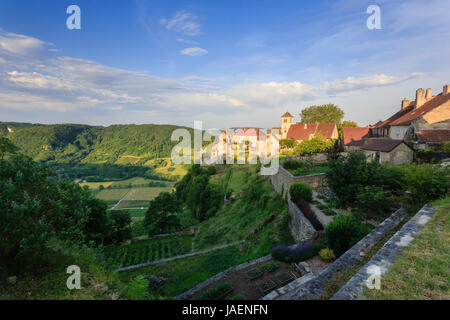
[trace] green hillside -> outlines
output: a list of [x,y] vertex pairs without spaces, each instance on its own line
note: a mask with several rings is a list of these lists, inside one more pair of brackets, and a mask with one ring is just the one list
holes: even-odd
[[0,137],[3,136],[7,135],[10,131],[17,131],[17,130],[29,127],[37,126],[41,126],[41,124],[24,123],[14,122],[0,122]]
[[[169,157],[172,149],[178,143],[170,140],[173,130],[184,127],[170,125],[156,125],[152,124],[140,125],[115,125],[107,127],[98,127],[75,124],[63,124],[35,126],[30,124],[20,124],[23,126],[16,126],[12,133],[7,131],[7,125],[2,124],[7,136],[12,142],[20,148],[23,153],[38,161],[65,163],[111,163],[141,165],[151,159]],[[192,133],[192,129],[186,128]]]

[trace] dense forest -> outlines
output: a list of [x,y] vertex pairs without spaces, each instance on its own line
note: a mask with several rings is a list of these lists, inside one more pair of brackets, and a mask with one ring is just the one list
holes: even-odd
[[[93,164],[108,163],[143,165],[149,160],[157,158],[169,157],[172,149],[178,142],[171,140],[171,135],[174,130],[182,127],[171,125],[156,125],[152,124],[140,125],[115,125],[107,127],[101,127],[73,124],[39,125],[20,123],[0,123],[0,135],[7,136],[14,144],[20,148],[21,152],[31,157],[36,161],[44,161],[48,163],[64,163],[68,164],[79,163],[89,163]],[[192,134],[194,129],[185,128]]]

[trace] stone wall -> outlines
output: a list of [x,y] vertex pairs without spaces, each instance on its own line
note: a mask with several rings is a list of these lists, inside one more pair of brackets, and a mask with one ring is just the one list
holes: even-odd
[[326,177],[324,173],[318,174],[309,175],[301,176],[294,176],[287,170],[281,166],[280,166],[277,174],[270,176],[271,182],[275,190],[280,194],[283,192],[282,196],[284,197],[286,193],[289,189],[290,185],[295,182],[302,182],[307,184],[311,186],[315,190],[324,188],[326,185]]
[[296,204],[289,200],[288,199],[289,209],[289,213],[291,217],[291,221],[290,225],[291,233],[296,243],[303,243],[312,238],[316,231],[315,229],[309,221],[303,214],[301,210],[298,208]]
[[363,289],[371,275],[379,275],[380,277],[387,272],[387,271],[394,262],[395,258],[400,255],[404,247],[409,246],[418,234],[431,219],[431,218],[436,211],[436,208],[430,205],[426,205],[397,232],[383,246],[345,285],[332,297],[332,300],[350,300],[357,299],[362,294]]
[[361,261],[366,252],[375,245],[389,232],[393,229],[405,219],[406,213],[404,209],[399,209],[388,218],[382,222],[379,226],[375,228],[355,245],[342,255],[323,271],[315,278],[308,282],[290,297],[291,300],[306,300],[320,297],[329,280],[336,274],[345,272],[350,267]]
[[222,279],[226,276],[234,272],[242,270],[246,268],[260,263],[269,261],[272,259],[271,255],[268,255],[242,264],[230,268],[220,273],[219,273],[205,281],[199,284],[193,288],[173,298],[175,300],[187,300],[192,298],[196,294],[206,288],[210,285]]

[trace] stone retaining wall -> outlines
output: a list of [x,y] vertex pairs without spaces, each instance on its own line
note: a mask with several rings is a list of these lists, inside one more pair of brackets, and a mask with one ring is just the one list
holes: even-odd
[[206,288],[210,285],[222,279],[231,273],[239,271],[251,266],[261,263],[269,261],[272,259],[271,255],[268,255],[242,264],[230,268],[220,273],[219,273],[189,290],[173,298],[175,300],[187,300],[192,298],[196,294]]
[[395,258],[402,253],[404,247],[409,246],[419,233],[430,220],[436,211],[436,208],[430,205],[426,205],[412,218],[392,237],[384,245],[371,259],[368,263],[363,266],[332,298],[332,300],[349,300],[358,299],[362,293],[364,287],[367,283],[370,276],[375,275],[381,276],[387,272],[387,271],[394,262]]
[[379,226],[375,228],[355,245],[342,255],[329,266],[325,269],[314,279],[310,281],[303,286],[288,299],[294,300],[306,300],[319,297],[322,293],[328,282],[335,274],[345,272],[350,267],[361,261],[365,253],[376,244],[389,232],[393,229],[405,219],[406,213],[404,209],[399,209],[388,218],[382,222]]
[[291,184],[295,182],[302,182],[307,184],[311,186],[315,190],[324,188],[326,185],[326,177],[324,173],[301,176],[294,176],[287,170],[280,165],[278,172],[274,175],[271,175],[270,178],[272,184],[277,193],[282,194],[283,198],[287,192],[288,193]]
[[316,231],[315,229],[296,204],[289,200],[288,199],[289,209],[289,213],[291,217],[291,221],[290,225],[291,233],[296,243],[302,243],[312,238]]
[[171,233],[161,234],[150,237],[138,239],[132,239],[131,242],[134,243],[138,242],[147,241],[149,240],[163,238],[176,236],[193,235],[196,233],[199,228],[200,227],[194,226],[188,230]]

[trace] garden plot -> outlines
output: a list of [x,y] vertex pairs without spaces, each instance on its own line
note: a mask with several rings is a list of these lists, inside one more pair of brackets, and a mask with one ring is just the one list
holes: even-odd
[[132,188],[129,193],[125,196],[123,200],[126,201],[148,201],[152,200],[158,196],[158,194],[162,192],[166,192],[170,191],[170,188],[158,187],[144,187],[142,188]]
[[181,236],[177,237],[174,237],[150,240],[127,245],[106,247],[105,250],[106,260],[112,264],[116,264],[120,267],[124,267],[158,260],[188,253],[190,252],[191,246],[192,236]]

